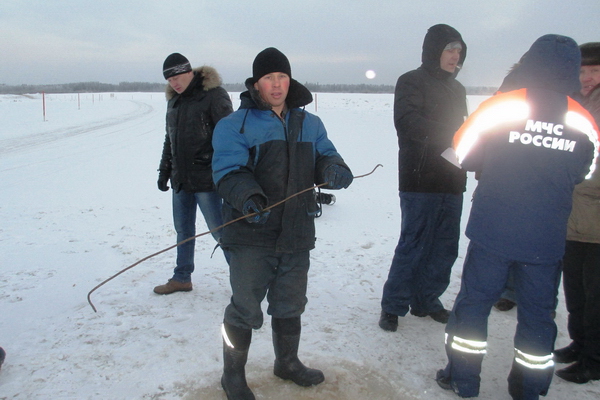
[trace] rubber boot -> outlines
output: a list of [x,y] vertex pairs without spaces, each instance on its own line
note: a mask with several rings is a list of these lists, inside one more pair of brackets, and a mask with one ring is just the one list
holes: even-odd
[[283,379],[292,381],[298,385],[306,387],[318,384],[324,382],[324,376],[321,370],[308,368],[299,360],[297,355],[300,339],[300,334],[301,328],[300,317],[283,319],[275,318],[272,319],[273,336],[273,341],[276,360],[274,366],[274,374]]
[[224,369],[221,380],[221,384],[227,396],[227,400],[255,400],[255,396],[247,385],[245,374],[245,367],[252,335],[252,330],[236,327],[227,323],[223,323],[223,347]]

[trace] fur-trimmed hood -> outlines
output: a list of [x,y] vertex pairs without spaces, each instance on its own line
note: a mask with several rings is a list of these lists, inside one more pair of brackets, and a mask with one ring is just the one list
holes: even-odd
[[[193,74],[194,72],[194,78],[184,93],[195,90],[199,90],[208,91],[222,85],[222,79],[221,77],[215,68],[206,65],[192,69]],[[167,100],[171,99],[178,93],[167,83],[165,90],[165,95]]]

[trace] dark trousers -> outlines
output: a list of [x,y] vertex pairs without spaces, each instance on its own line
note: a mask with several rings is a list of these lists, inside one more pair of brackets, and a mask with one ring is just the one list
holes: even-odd
[[[514,339],[515,359],[509,378],[509,392],[519,393],[522,399],[536,399],[547,392],[552,379],[553,369],[551,360],[557,331],[552,315],[561,267],[561,260],[542,264],[531,264],[514,261],[490,252],[471,241],[464,264],[460,290],[458,294],[446,328],[448,338],[446,349],[449,361],[445,373],[462,396],[476,396],[479,391],[481,365],[483,358],[483,353],[476,354],[458,350],[453,345],[454,337],[482,343],[487,341],[487,323],[492,306],[498,300],[506,285],[509,270],[513,273],[518,307],[517,317],[518,323]],[[527,359],[523,354],[531,356],[535,359],[549,357],[543,363],[527,367],[522,361]]]
[[460,221],[462,212],[463,196],[454,194],[400,192],[400,202],[402,218],[400,236],[389,271],[388,278],[384,286],[381,304],[383,311],[400,316],[405,316],[410,307],[415,314],[431,313],[441,310],[443,306],[439,299],[449,285],[452,266],[457,258],[460,233]]
[[273,250],[265,248],[245,246],[232,246],[227,248],[230,252],[230,281],[232,289],[231,303],[226,307],[224,321],[239,328],[250,329],[259,329],[263,323],[263,313],[261,307],[262,300],[267,297],[268,304],[267,313],[275,318],[283,319],[299,317],[304,311],[306,303],[307,278],[310,262],[308,250],[294,253],[278,253]]
[[567,309],[569,313],[568,320],[568,329],[570,337],[581,349],[582,362],[591,368],[600,370],[600,244],[574,241],[567,241],[564,259],[563,276],[563,284]]

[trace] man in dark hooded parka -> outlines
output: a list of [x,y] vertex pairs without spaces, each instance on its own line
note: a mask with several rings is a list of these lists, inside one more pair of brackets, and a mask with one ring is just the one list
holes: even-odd
[[398,316],[404,317],[410,309],[410,314],[422,317],[429,316],[437,322],[446,323],[449,314],[439,299],[448,286],[452,267],[457,257],[463,198],[466,180],[466,172],[456,168],[441,156],[442,152],[450,146],[454,134],[467,116],[466,96],[465,89],[455,78],[465,59],[467,47],[459,32],[447,25],[440,24],[431,27],[426,34],[423,45],[421,66],[400,76],[395,89],[394,112],[394,122],[397,132],[399,148],[399,190],[402,219],[400,237],[383,291],[381,304],[382,308],[379,325],[383,330],[396,331],[398,324]]

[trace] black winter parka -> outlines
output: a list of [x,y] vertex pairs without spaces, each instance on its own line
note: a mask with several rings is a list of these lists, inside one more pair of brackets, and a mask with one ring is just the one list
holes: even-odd
[[442,152],[452,145],[452,138],[467,116],[466,93],[464,88],[455,78],[457,72],[452,74],[440,68],[440,58],[445,45],[458,40],[463,45],[459,66],[463,64],[466,54],[466,45],[457,31],[446,25],[437,25],[429,29],[423,44],[422,65],[417,69],[406,73],[399,77],[395,89],[394,112],[394,122],[398,137],[399,151],[399,190],[407,192],[421,192],[459,194],[465,191],[466,173],[455,167],[441,156]]
[[212,170],[211,166],[213,154],[212,137],[214,128],[219,120],[233,112],[231,100],[229,94],[220,86],[222,82],[220,76],[213,67],[204,66],[193,70],[195,76],[184,93],[178,94],[167,84],[166,95],[168,101],[166,117],[166,132],[161,162],[159,168],[160,174],[169,174],[172,188],[176,191],[183,190],[190,193],[211,191],[215,190],[212,178]]

